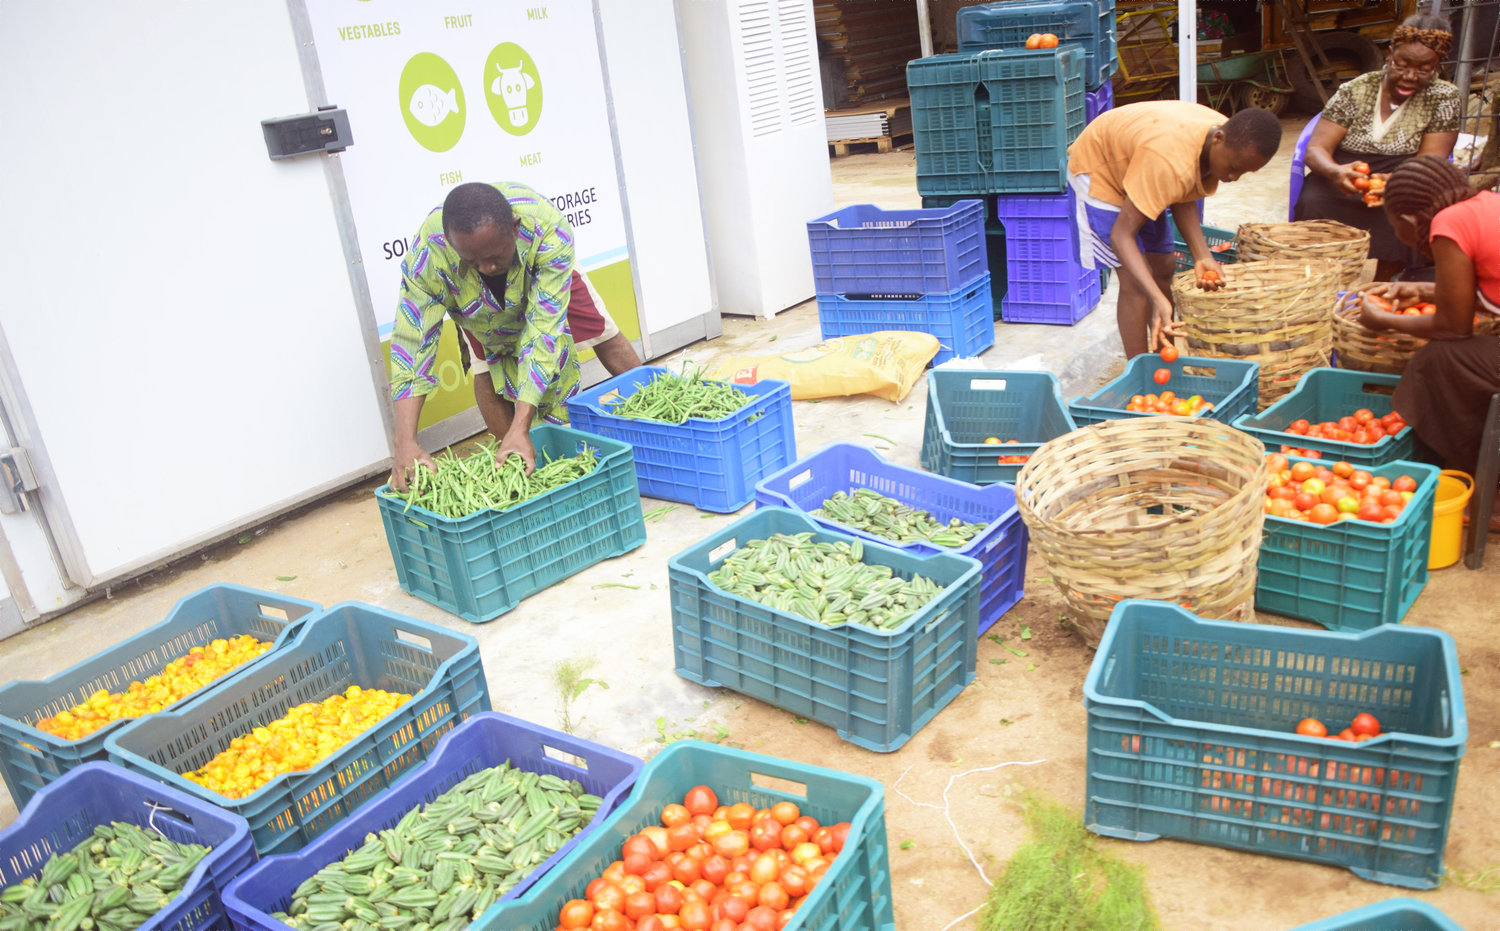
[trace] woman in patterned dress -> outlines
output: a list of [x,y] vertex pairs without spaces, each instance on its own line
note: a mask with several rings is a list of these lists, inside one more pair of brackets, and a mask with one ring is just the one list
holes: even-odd
[[1296,219],[1330,219],[1371,231],[1370,256],[1378,260],[1376,280],[1388,280],[1408,266],[1419,267],[1428,264],[1421,255],[1398,240],[1383,210],[1365,205],[1362,191],[1354,185],[1361,174],[1352,167],[1357,162],[1367,163],[1371,174],[1389,173],[1416,154],[1449,158],[1456,142],[1463,105],[1457,86],[1436,77],[1454,39],[1446,19],[1428,13],[1411,16],[1394,31],[1384,68],[1347,81],[1328,102],[1306,146],[1305,163],[1309,170],[1295,208]]

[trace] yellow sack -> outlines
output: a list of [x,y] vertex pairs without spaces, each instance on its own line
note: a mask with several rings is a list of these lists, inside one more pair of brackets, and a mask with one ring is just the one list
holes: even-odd
[[939,340],[931,334],[905,331],[880,331],[867,334],[829,339],[809,348],[774,356],[752,357],[733,357],[720,361],[711,377],[740,384],[753,384],[765,378],[789,382],[793,400],[870,394],[894,402],[903,400],[939,349]]

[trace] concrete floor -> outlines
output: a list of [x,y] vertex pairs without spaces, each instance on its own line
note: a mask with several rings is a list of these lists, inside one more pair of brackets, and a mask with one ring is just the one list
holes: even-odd
[[[1019,758],[1028,733],[1018,725],[1013,746],[974,741],[968,715],[995,715],[979,706],[960,710],[971,689],[907,748],[886,757],[851,748],[819,725],[787,734],[786,715],[723,690],[704,689],[673,674],[666,564],[670,557],[735,518],[678,506],[648,528],[648,542],[630,554],[589,568],[486,625],[471,625],[399,589],[368,482],[260,529],[246,544],[227,544],[115,589],[111,596],[0,644],[6,675],[48,676],[162,619],[179,598],[211,582],[233,582],[327,603],[366,601],[477,637],[495,709],[546,725],[560,727],[564,708],[556,671],[563,662],[593,663],[587,675],[608,685],[587,688],[568,709],[578,735],[647,757],[671,737],[691,734],[870,774],[892,786],[905,771],[947,767],[964,758],[974,767]],[[1168,842],[1117,846],[1148,866],[1147,879],[1167,927],[1282,927],[1402,893],[1325,867],[1311,867],[1330,891],[1290,903],[1280,901],[1274,885],[1240,919],[1241,905],[1223,895],[1225,874],[1193,872],[1204,861],[1234,872],[1233,884],[1254,884],[1261,869],[1298,870],[1299,864]],[[1123,362],[1114,320],[1112,283],[1098,309],[1072,328],[997,324],[997,342],[976,364],[988,368],[1044,368],[1058,375],[1066,399],[1092,390],[1117,373]],[[978,903],[983,891],[956,846],[942,862],[898,857],[897,840],[939,827],[941,820],[904,804],[905,794],[887,793],[899,928],[937,929]],[[865,397],[796,404],[796,447],[804,454],[836,440],[872,445],[894,463],[918,465],[926,379],[900,404]],[[725,318],[724,335],[654,362],[674,367],[686,358],[711,366],[725,355],[776,353],[818,342],[816,307],[809,301],[770,320]],[[837,158],[832,165],[837,204],[874,203],[889,208],[919,206],[911,151]],[[1226,187],[1206,205],[1208,225],[1232,228],[1239,222],[1285,220],[1286,179],[1292,144],[1304,118],[1285,120],[1283,150],[1265,170]],[[1088,653],[1064,638],[1056,643],[1064,678],[1034,691],[1036,723],[1080,719],[1078,670],[1086,667]],[[1482,574],[1456,569],[1434,574],[1419,608],[1446,587],[1443,603],[1457,611],[1492,613],[1500,560],[1493,558]],[[1492,819],[1497,754],[1476,739],[1497,737],[1495,722],[1477,722],[1464,777],[1485,787],[1464,806],[1471,817]],[[1494,831],[1486,830],[1466,847],[1465,866],[1476,869],[1500,862]],[[1019,820],[1009,816],[985,841],[997,857],[1016,846]],[[1082,762],[1078,733],[1053,722],[1042,736],[1072,741],[1066,752],[1051,747],[1054,759]],[[1486,914],[1485,897],[1458,889],[1454,916]],[[1032,580],[1026,602],[1055,616],[1056,593]],[[981,686],[1008,669],[980,658]],[[15,808],[0,796],[0,826],[15,820]],[[1059,783],[1081,790],[1081,769]],[[1033,553],[1033,577],[1047,574]],[[1058,796],[1076,808],[1081,793]],[[1007,725],[1025,716],[1008,710]]]

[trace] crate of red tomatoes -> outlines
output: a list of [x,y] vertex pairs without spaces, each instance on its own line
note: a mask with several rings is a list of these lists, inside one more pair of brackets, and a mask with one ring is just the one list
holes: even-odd
[[1409,458],[1414,446],[1413,433],[1403,417],[1392,408],[1391,396],[1400,377],[1396,375],[1317,367],[1307,372],[1292,392],[1258,414],[1247,414],[1235,420],[1233,426],[1261,440],[1270,450],[1315,459],[1329,458],[1369,467]]
[[1364,468],[1345,461],[1310,460],[1271,452],[1265,502],[1266,517],[1258,565],[1256,601],[1257,609],[1316,622],[1331,629],[1357,631],[1399,622],[1426,584],[1438,468],[1405,460]]

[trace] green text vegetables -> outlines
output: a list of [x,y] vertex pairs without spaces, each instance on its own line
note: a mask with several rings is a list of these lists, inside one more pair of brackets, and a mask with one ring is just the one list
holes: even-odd
[[934,581],[915,575],[909,580],[895,576],[891,567],[862,563],[863,547],[860,541],[813,543],[811,531],[797,534],[776,534],[766,539],[750,541],[730,555],[721,567],[708,575],[709,580],[726,591],[832,627],[847,623],[888,630],[902,625],[942,590]]
[[0,894],[0,929],[7,931],[129,931],[154,918],[179,892],[210,848],[194,844],[180,844],[131,824],[118,822],[97,826],[92,834],[70,851],[50,857],[38,875],[5,888]]
[[968,523],[954,517],[945,525],[927,511],[915,508],[868,488],[858,488],[851,494],[839,491],[823,502],[821,508],[812,512],[813,516],[824,517],[849,527],[870,533],[901,543],[928,542],[941,546],[958,548],[966,545],[986,528],[986,523]]
[[678,424],[684,423],[690,418],[717,420],[731,415],[751,402],[752,397],[728,383],[704,380],[700,367],[679,375],[668,373],[657,373],[651,380],[611,407],[609,411],[613,416]]
[[361,931],[419,929],[458,931],[467,926],[588,824],[602,800],[585,792],[578,782],[518,769],[508,764],[475,772],[426,805],[407,812],[394,826],[366,836],[362,846],[303,881],[294,891],[287,912],[272,916],[294,928],[310,931]]
[[414,468],[408,491],[404,493],[390,488],[387,494],[442,516],[456,519],[487,509],[503,510],[590,474],[597,467],[597,456],[591,447],[574,456],[547,461],[529,475],[525,475],[523,459],[514,455],[508,457],[503,467],[495,466],[496,444],[490,440],[469,456],[460,458],[450,452],[434,457],[436,471],[420,465]]

